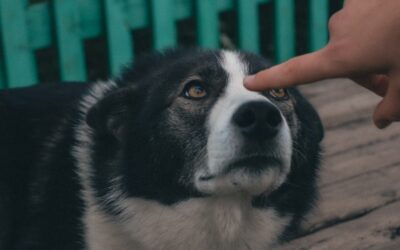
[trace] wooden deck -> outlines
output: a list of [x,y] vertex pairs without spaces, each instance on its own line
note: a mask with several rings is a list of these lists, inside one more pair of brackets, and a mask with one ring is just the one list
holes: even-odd
[[331,80],[311,85],[300,87],[302,91],[317,108],[322,118],[326,132],[324,142],[325,151],[319,186],[321,195],[320,200],[314,210],[306,219],[302,233],[302,237],[294,240],[281,249],[287,250],[292,249],[360,249],[389,250],[400,249],[400,124],[395,124],[382,131],[375,128],[372,122],[372,114],[375,106],[380,98],[347,80]]

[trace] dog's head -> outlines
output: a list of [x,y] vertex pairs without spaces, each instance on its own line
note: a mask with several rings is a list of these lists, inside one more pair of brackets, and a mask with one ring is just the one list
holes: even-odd
[[92,156],[96,167],[93,182],[100,196],[108,192],[110,183],[118,179],[122,191],[132,197],[139,197],[158,201],[167,204],[198,196],[225,196],[239,193],[253,197],[267,197],[281,189],[285,192],[289,192],[292,185],[308,185],[308,183],[296,183],[299,176],[309,178],[311,187],[318,163],[319,143],[323,135],[321,123],[313,108],[309,105],[296,89],[278,89],[261,92],[251,92],[243,87],[243,80],[246,75],[253,74],[267,67],[268,63],[256,55],[226,51],[192,50],[170,51],[144,59],[123,73],[121,77],[117,79],[118,87],[108,92],[88,113],[87,120],[94,132],[94,145],[97,154]]

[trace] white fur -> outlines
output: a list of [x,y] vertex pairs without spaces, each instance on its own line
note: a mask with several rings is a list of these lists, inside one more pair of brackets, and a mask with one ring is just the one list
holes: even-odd
[[[243,85],[244,78],[248,73],[247,65],[240,58],[238,54],[228,51],[223,51],[221,63],[228,75],[228,82],[223,96],[221,96],[214,106],[212,110],[208,121],[209,133],[207,148],[208,162],[208,166],[199,169],[196,174],[195,184],[197,188],[203,192],[210,193],[226,193],[240,191],[244,191],[254,194],[259,194],[268,189],[272,189],[277,187],[283,183],[290,169],[292,150],[292,142],[289,128],[285,118],[281,115],[284,122],[273,143],[276,150],[275,155],[282,160],[283,166],[279,167],[272,167],[257,176],[249,174],[239,170],[228,174],[222,174],[227,166],[237,157],[241,149],[243,142],[231,122],[232,117],[238,108],[245,103],[252,101],[268,102],[274,105],[268,98],[257,93],[247,90]],[[198,180],[202,176],[211,176],[217,176],[207,181]]]
[[[89,109],[97,103],[107,92],[116,87],[116,83],[111,81],[107,82],[98,82],[91,87],[87,95],[83,97],[80,103],[80,120],[75,129],[75,138],[77,141],[73,148],[72,153],[78,167],[77,169],[83,189],[81,194],[87,208],[84,213],[83,220],[83,225],[85,226],[84,237],[89,249],[98,250],[97,241],[98,235],[103,235],[107,234],[110,238],[117,234],[112,229],[112,227],[96,227],[106,219],[96,214],[98,210],[91,186],[90,177],[92,174],[92,161],[91,156],[93,130],[86,124],[86,116]],[[112,247],[108,249],[120,249]],[[115,244],[110,244],[110,246],[115,246]]]
[[121,194],[118,187],[114,185],[113,195],[119,198],[117,203],[122,212],[120,219],[122,223],[118,224],[108,215],[100,211],[93,210],[88,216],[90,223],[88,227],[92,228],[89,238],[92,245],[90,249],[102,250],[111,249],[133,249],[137,250],[164,249],[184,250],[189,249],[241,250],[242,249],[262,250],[274,248],[279,235],[290,220],[290,216],[284,217],[279,217],[273,209],[257,209],[251,206],[251,197],[241,195],[205,198],[193,198],[168,207],[157,202],[136,198],[128,198]]
[[93,130],[86,124],[86,116],[91,107],[92,107],[109,91],[117,86],[115,82],[109,81],[107,82],[98,82],[91,87],[87,95],[83,97],[80,103],[79,107],[80,117],[80,121],[75,128],[75,138],[77,141],[76,145],[74,145],[72,153],[75,159],[76,163],[78,167],[78,174],[81,180],[83,187],[83,193],[82,193],[84,200],[90,202],[90,204],[94,203],[93,199],[93,195],[90,194],[91,190],[91,185],[89,180],[92,173],[92,162],[90,157],[91,153]]

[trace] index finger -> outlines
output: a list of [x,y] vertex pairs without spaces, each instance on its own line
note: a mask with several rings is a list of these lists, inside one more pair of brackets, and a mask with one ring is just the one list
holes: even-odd
[[336,61],[334,61],[328,50],[328,46],[318,51],[293,58],[283,63],[262,71],[252,76],[247,77],[244,81],[245,87],[251,90],[259,91],[267,89],[278,88],[283,88],[312,82],[328,78],[339,77],[344,76],[348,73],[345,67]]

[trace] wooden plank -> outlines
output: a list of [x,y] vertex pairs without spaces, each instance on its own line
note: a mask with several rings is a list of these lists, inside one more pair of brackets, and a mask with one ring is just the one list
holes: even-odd
[[131,38],[129,26],[125,18],[125,14],[123,10],[124,5],[121,4],[121,2],[113,0],[104,0],[105,24],[107,43],[108,47],[109,61],[109,65],[111,73],[115,75],[121,70],[121,67],[129,62],[133,59],[133,42]]
[[294,20],[295,8],[293,0],[281,0],[277,1],[274,1],[275,13],[275,47],[276,53],[275,58],[277,62],[281,62],[287,60],[295,55],[295,25]]
[[400,156],[398,153],[398,145],[400,145],[400,138],[388,141],[383,141],[379,143],[367,146],[365,148],[350,150],[336,156],[324,158],[322,170],[320,176],[320,186],[323,187],[337,183],[344,180],[348,180],[356,177],[360,175],[379,170],[383,168],[397,164],[400,164]]
[[238,40],[240,48],[254,53],[260,53],[259,25],[258,10],[258,1],[254,0],[237,0],[238,26]]
[[131,29],[137,29],[150,26],[151,20],[149,17],[149,1],[147,0],[131,0],[129,1],[125,1],[128,21]]
[[3,71],[3,64],[1,58],[2,60],[2,56],[0,54],[0,89],[3,89],[7,87],[5,80],[5,77]]
[[222,11],[232,9],[234,6],[234,1],[236,0],[218,0],[217,4],[219,11]]
[[59,55],[60,73],[62,81],[82,81],[86,80],[86,71],[83,48],[81,40],[80,25],[80,21],[77,9],[78,6],[76,0],[54,0],[52,9],[54,18],[57,48]]
[[215,0],[195,0],[196,17],[197,37],[197,42],[201,47],[212,48],[219,48],[219,26],[218,19],[217,4]]
[[[388,236],[386,241],[384,240],[380,241],[378,244],[376,243],[366,246],[364,250],[399,250],[400,243],[398,238],[399,232],[400,231],[398,227],[390,227],[392,228],[387,228],[383,233]],[[381,229],[378,229],[379,232],[382,232]]]
[[309,0],[309,40],[309,47],[310,51],[314,51],[319,49],[323,47],[326,43],[328,38],[328,28],[327,30],[328,25],[329,5],[328,0]]
[[174,15],[173,16],[174,10],[174,5],[173,0],[151,0],[151,15],[152,25],[153,43],[153,47],[158,50],[168,47],[176,46],[176,33]]
[[354,83],[354,82],[348,79],[329,79],[309,84],[300,86],[299,89],[312,103],[318,107],[347,98],[348,98],[360,93],[368,92],[368,91]]
[[[3,61],[4,57],[0,48],[0,89],[3,89],[7,87],[6,81],[5,80],[4,69],[4,65]],[[1,35],[1,31],[0,34],[0,41],[2,41]],[[1,49],[1,45],[0,47]]]
[[392,140],[400,137],[400,126],[391,126],[384,130],[379,130],[370,122],[359,124],[356,123],[341,127],[332,131],[332,133],[326,133],[324,144],[326,151],[324,155],[325,158],[334,156],[339,155],[351,150],[358,149],[371,145],[374,145],[378,143]]
[[[52,7],[49,7],[49,2],[41,2],[33,4],[28,7],[27,12],[29,36],[29,40],[33,48],[36,49],[46,48],[52,44],[51,23],[52,23],[49,11]],[[79,15],[81,28],[80,32],[82,38],[92,38],[101,35],[101,15],[100,6],[97,0],[86,0],[84,1],[78,1],[76,11]]]
[[[174,12],[174,16],[175,20],[180,20],[190,18],[195,16],[195,10],[194,5],[196,4],[195,1],[197,0],[174,0],[174,7],[175,5]],[[214,7],[215,9],[216,7],[216,1]],[[203,1],[207,1],[209,0],[205,0]],[[217,0],[213,0],[215,1]]]
[[[42,2],[31,5],[28,10],[28,15],[30,20],[28,25],[31,32],[30,42],[35,49],[44,48],[50,45],[52,40],[50,29],[49,15],[48,11],[49,7],[49,2]],[[81,21],[81,37],[85,39],[97,37],[101,34],[101,25],[102,21],[101,12],[98,8],[98,0],[86,0],[84,1],[78,1],[78,11]],[[150,18],[148,18],[148,0],[123,0],[124,9],[127,14],[126,18],[130,29],[137,29],[147,27],[151,22]],[[193,15],[192,0],[174,0],[173,10],[171,14],[174,20],[180,20],[189,18]],[[219,12],[233,9],[235,5],[235,0],[213,0],[217,2],[214,7],[217,13]],[[269,2],[273,0],[256,0],[260,3]]]
[[280,249],[282,250],[297,249],[306,249],[311,250],[315,249],[322,250],[340,249],[347,250],[357,249],[382,250],[399,249],[400,243],[399,231],[400,219],[399,213],[400,209],[400,201],[398,201],[378,209],[360,218],[327,229],[293,241]]
[[20,87],[32,85],[37,82],[37,76],[34,56],[28,39],[28,35],[26,13],[26,4],[24,1],[6,0],[0,0],[0,29],[2,32],[1,41],[4,60],[4,73],[7,77],[8,87]]
[[400,165],[393,166],[380,169],[381,170],[373,172],[348,180],[321,188],[321,197],[316,210],[306,218],[304,225],[306,231],[312,231],[355,217],[394,201],[400,198]]
[[[148,11],[147,6],[148,0],[129,0],[126,4],[127,10],[129,14],[129,21],[131,29],[136,29],[145,27],[149,26]],[[175,20],[181,20],[189,18],[193,16],[193,4],[194,0],[174,0],[173,11],[172,13]],[[233,9],[235,0],[215,0],[215,7],[217,12],[225,11]],[[272,1],[270,0],[259,0],[261,2]]]
[[300,87],[301,91],[317,109],[324,123],[325,129],[330,130],[351,123],[363,121],[365,122],[372,123],[372,114],[377,104],[381,98],[351,81],[346,79],[335,79],[318,82],[317,83],[306,85]]
[[48,3],[46,2],[39,3],[29,6],[26,13],[28,22],[27,21],[29,36],[29,41],[33,49],[38,49],[45,48],[51,45],[53,41],[52,42],[51,29],[51,20]]
[[319,106],[318,110],[327,128],[329,129],[340,126],[349,122],[353,120],[360,120],[361,118],[368,119],[370,124],[372,124],[372,115],[376,105],[381,98],[369,92],[362,92],[336,102],[332,102]]
[[[44,48],[50,45],[52,40],[50,29],[49,15],[48,11],[49,7],[49,2],[42,2],[31,5],[28,10],[28,15],[30,19],[28,26],[31,31],[30,42],[35,49]],[[81,37],[85,39],[97,37],[101,34],[101,25],[102,21],[101,12],[98,8],[98,0],[86,0],[84,1],[78,1],[78,11],[81,21]],[[120,3],[123,3],[127,13],[127,19],[130,29],[137,29],[147,27],[151,22],[150,18],[148,18],[148,0],[125,0]],[[172,7],[173,11],[170,13],[176,21],[189,18],[193,15],[192,0],[175,0]],[[215,7],[217,12],[225,11],[233,9],[235,5],[235,0],[215,0],[216,2]],[[258,0],[259,3],[265,3],[273,0]]]
[[[101,5],[101,1],[97,0],[78,0],[77,3],[80,21],[80,32],[83,39],[91,38],[99,36],[103,32],[102,28],[103,20]],[[123,1],[126,2],[126,0]]]
[[[373,109],[379,97],[348,81],[331,80],[307,86],[301,87],[302,92],[309,97],[312,103],[316,105],[324,122],[333,125],[328,127],[324,143],[326,151],[320,180],[321,199],[315,212],[308,216],[305,225],[305,232],[319,231],[323,228],[329,227],[336,231],[336,224],[355,218],[400,198],[398,179],[400,178],[400,156],[397,151],[400,144],[400,127],[393,126],[383,131],[376,129],[370,120]],[[338,249],[323,240],[317,239],[325,242],[314,249],[327,246],[327,249]],[[395,246],[386,242],[384,249]],[[357,247],[347,249],[367,249],[363,247]],[[295,243],[289,246],[304,247]],[[305,244],[304,249],[314,248]]]

